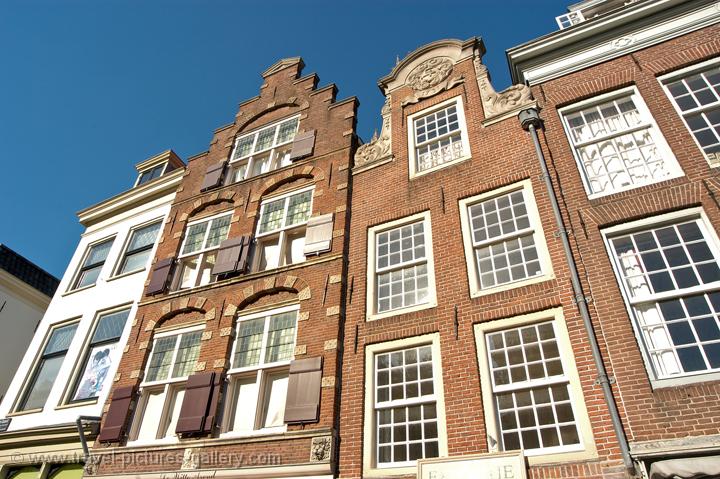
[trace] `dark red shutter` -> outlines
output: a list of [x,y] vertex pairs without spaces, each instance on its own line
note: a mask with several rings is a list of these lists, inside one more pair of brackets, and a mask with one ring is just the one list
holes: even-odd
[[223,382],[223,373],[216,373],[214,378],[210,400],[207,415],[204,424],[204,433],[212,433],[214,427],[218,416],[217,410],[218,412],[219,401],[222,390]]
[[315,141],[315,129],[307,132],[297,134],[294,139],[289,159],[293,161],[312,155]]
[[156,262],[153,268],[150,278],[150,283],[147,289],[146,295],[151,295],[163,292],[166,289],[172,266],[174,262],[174,258],[166,258]]
[[322,371],[322,357],[312,358],[292,361],[290,366],[288,387],[284,419],[285,423],[305,423],[318,421],[321,389]]
[[105,420],[102,429],[98,438],[99,442],[118,442],[122,439],[127,421],[130,413],[130,406],[135,394],[135,386],[128,386],[115,389],[108,411],[105,416]]
[[217,254],[217,258],[212,270],[212,274],[220,274],[231,273],[239,271],[238,266],[247,237],[241,236],[242,237],[230,238],[225,240],[221,243]]
[[201,191],[205,191],[210,189],[215,188],[221,185],[224,168],[225,164],[222,162],[217,164],[211,165],[207,168],[205,176],[201,187]]
[[215,376],[214,372],[193,374],[187,380],[185,393],[175,431],[178,434],[198,434],[204,432],[204,425],[212,393]]
[[248,262],[252,239],[250,236],[243,236],[242,239],[243,239],[242,250],[237,264],[236,271],[241,273],[245,273],[248,269]]

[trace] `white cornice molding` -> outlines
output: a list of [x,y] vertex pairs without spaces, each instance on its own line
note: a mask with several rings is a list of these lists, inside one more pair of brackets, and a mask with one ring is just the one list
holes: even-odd
[[513,82],[521,83],[526,80],[533,84],[538,84],[674,38],[713,24],[720,22],[720,3],[716,0],[656,0],[632,5],[606,16],[587,21],[567,29],[556,32],[508,50],[507,55]]
[[16,295],[17,298],[25,300],[33,305],[42,313],[47,309],[52,298],[48,296],[16,277],[4,270],[0,270],[0,285],[5,287],[10,292]]
[[135,205],[141,204],[151,199],[162,195],[174,193],[176,189],[180,184],[185,172],[185,168],[179,168],[162,176],[155,180],[133,188],[102,202],[82,210],[77,213],[80,222],[83,226],[87,227],[96,222],[123,211]]

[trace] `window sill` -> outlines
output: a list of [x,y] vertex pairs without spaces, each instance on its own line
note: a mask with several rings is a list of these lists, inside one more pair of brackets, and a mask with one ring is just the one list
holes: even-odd
[[218,439],[236,439],[260,437],[279,435],[281,435],[287,432],[287,425],[273,427],[260,429],[252,431],[244,432],[236,432],[230,431],[223,433],[219,435]]
[[80,288],[69,290],[61,294],[62,298],[63,297],[76,293],[80,292],[85,291],[94,287],[97,285],[97,280],[95,283]]
[[176,436],[176,437],[151,440],[143,440],[127,441],[127,447],[144,447],[160,445],[173,445],[180,444],[180,439]]
[[681,178],[685,176],[683,172],[676,172],[656,181],[647,182],[635,184],[607,192],[595,193],[590,192],[586,185],[585,189],[587,194],[588,200],[594,200],[609,197],[613,195],[629,191],[654,185],[679,178]]
[[563,452],[559,452],[548,454],[542,454],[539,450],[537,455],[532,455],[525,452],[524,455],[529,466],[563,463],[582,461],[597,459],[598,455],[593,443],[590,447],[576,449]]
[[379,467],[367,467],[363,468],[363,477],[377,477],[400,476],[408,476],[417,474],[417,464],[412,466],[403,466],[395,467],[391,466]]
[[376,313],[366,315],[366,321],[374,321],[386,318],[424,310],[433,308],[437,307],[437,302],[435,299],[429,302],[405,308],[393,310],[381,313]]
[[106,282],[109,282],[127,277],[147,270],[147,267],[143,267],[143,268],[120,274],[111,277],[106,279]]
[[[468,155],[460,158],[449,161],[428,169],[419,172],[412,169],[409,176],[410,180],[415,179],[442,169],[448,167],[467,161],[472,159],[472,156]],[[416,159],[412,157],[412,161],[416,161]]]
[[509,283],[486,289],[476,289],[472,284],[470,288],[470,298],[477,298],[503,292],[510,290],[535,284],[555,279],[555,275],[552,273],[544,274],[531,278]]
[[61,410],[92,405],[98,404],[98,397],[93,399],[67,403],[58,406],[53,409],[57,410]]
[[682,386],[698,384],[702,383],[720,381],[720,372],[716,371],[714,372],[705,372],[692,375],[684,375],[676,377],[657,379],[650,378],[650,383],[653,391]]
[[44,409],[45,408],[35,408],[37,409],[33,409],[24,411],[18,411],[7,414],[6,417],[15,417],[28,415],[33,414],[41,413]]

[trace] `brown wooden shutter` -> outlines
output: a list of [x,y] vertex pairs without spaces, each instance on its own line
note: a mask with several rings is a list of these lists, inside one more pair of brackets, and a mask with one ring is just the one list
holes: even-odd
[[99,442],[117,442],[121,440],[123,436],[125,427],[130,413],[130,406],[135,394],[135,386],[128,386],[115,389],[108,411],[105,416],[105,420],[102,429],[98,438]]
[[214,372],[193,374],[187,380],[185,393],[175,431],[178,434],[201,434],[204,430],[204,426],[211,398],[215,376]]
[[238,271],[237,267],[242,253],[245,237],[246,236],[240,236],[242,237],[230,238],[225,240],[221,243],[217,254],[217,258],[212,270],[212,274],[219,274],[232,273]]
[[156,262],[151,273],[150,279],[150,283],[147,289],[146,295],[151,295],[163,292],[166,288],[174,261],[174,258],[166,258]]
[[221,185],[222,179],[225,164],[226,163],[222,162],[217,164],[211,165],[207,168],[203,182],[201,187],[201,191],[205,191],[210,189],[215,188]]
[[243,241],[242,250],[237,264],[236,271],[243,273],[248,270],[248,266],[249,254],[252,242],[252,238],[249,236],[243,236]]
[[318,421],[321,388],[322,368],[322,357],[312,358],[292,361],[290,366],[288,387],[284,419],[285,423],[305,423]]
[[315,129],[307,132],[297,134],[294,139],[289,159],[293,161],[312,155],[315,141]]
[[212,393],[209,404],[207,415],[205,419],[204,428],[204,433],[212,433],[217,421],[218,415],[217,410],[218,412],[219,401],[222,390],[223,382],[223,373],[216,373],[213,383]]
[[323,215],[310,218],[307,224],[304,251],[304,255],[317,254],[331,250],[332,237],[333,231],[333,213]]

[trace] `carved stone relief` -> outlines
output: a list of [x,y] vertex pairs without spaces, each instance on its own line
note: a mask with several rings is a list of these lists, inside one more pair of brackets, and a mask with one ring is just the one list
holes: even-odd
[[199,468],[198,457],[194,452],[193,448],[186,448],[184,451],[183,458],[181,466],[181,470],[194,470]]
[[404,106],[411,104],[416,103],[422,99],[429,97],[463,82],[462,76],[448,79],[454,64],[450,58],[444,57],[433,57],[416,66],[407,77],[406,84],[414,90],[414,94],[409,96],[402,100],[401,105]]
[[310,462],[322,462],[329,461],[331,456],[332,440],[331,436],[324,436],[320,437],[316,437],[312,438],[311,451]]
[[482,103],[485,114],[486,120],[510,112],[520,109],[525,106],[530,106],[533,102],[530,89],[527,85],[519,84],[513,85],[498,93],[494,89],[490,81],[489,74],[486,66],[482,64],[480,55],[475,55],[474,59],[474,63],[478,85],[480,90]]
[[360,167],[370,163],[388,158],[392,156],[391,147],[391,99],[389,94],[381,111],[382,119],[382,127],[379,138],[376,131],[370,142],[359,147],[355,155],[355,168]]

